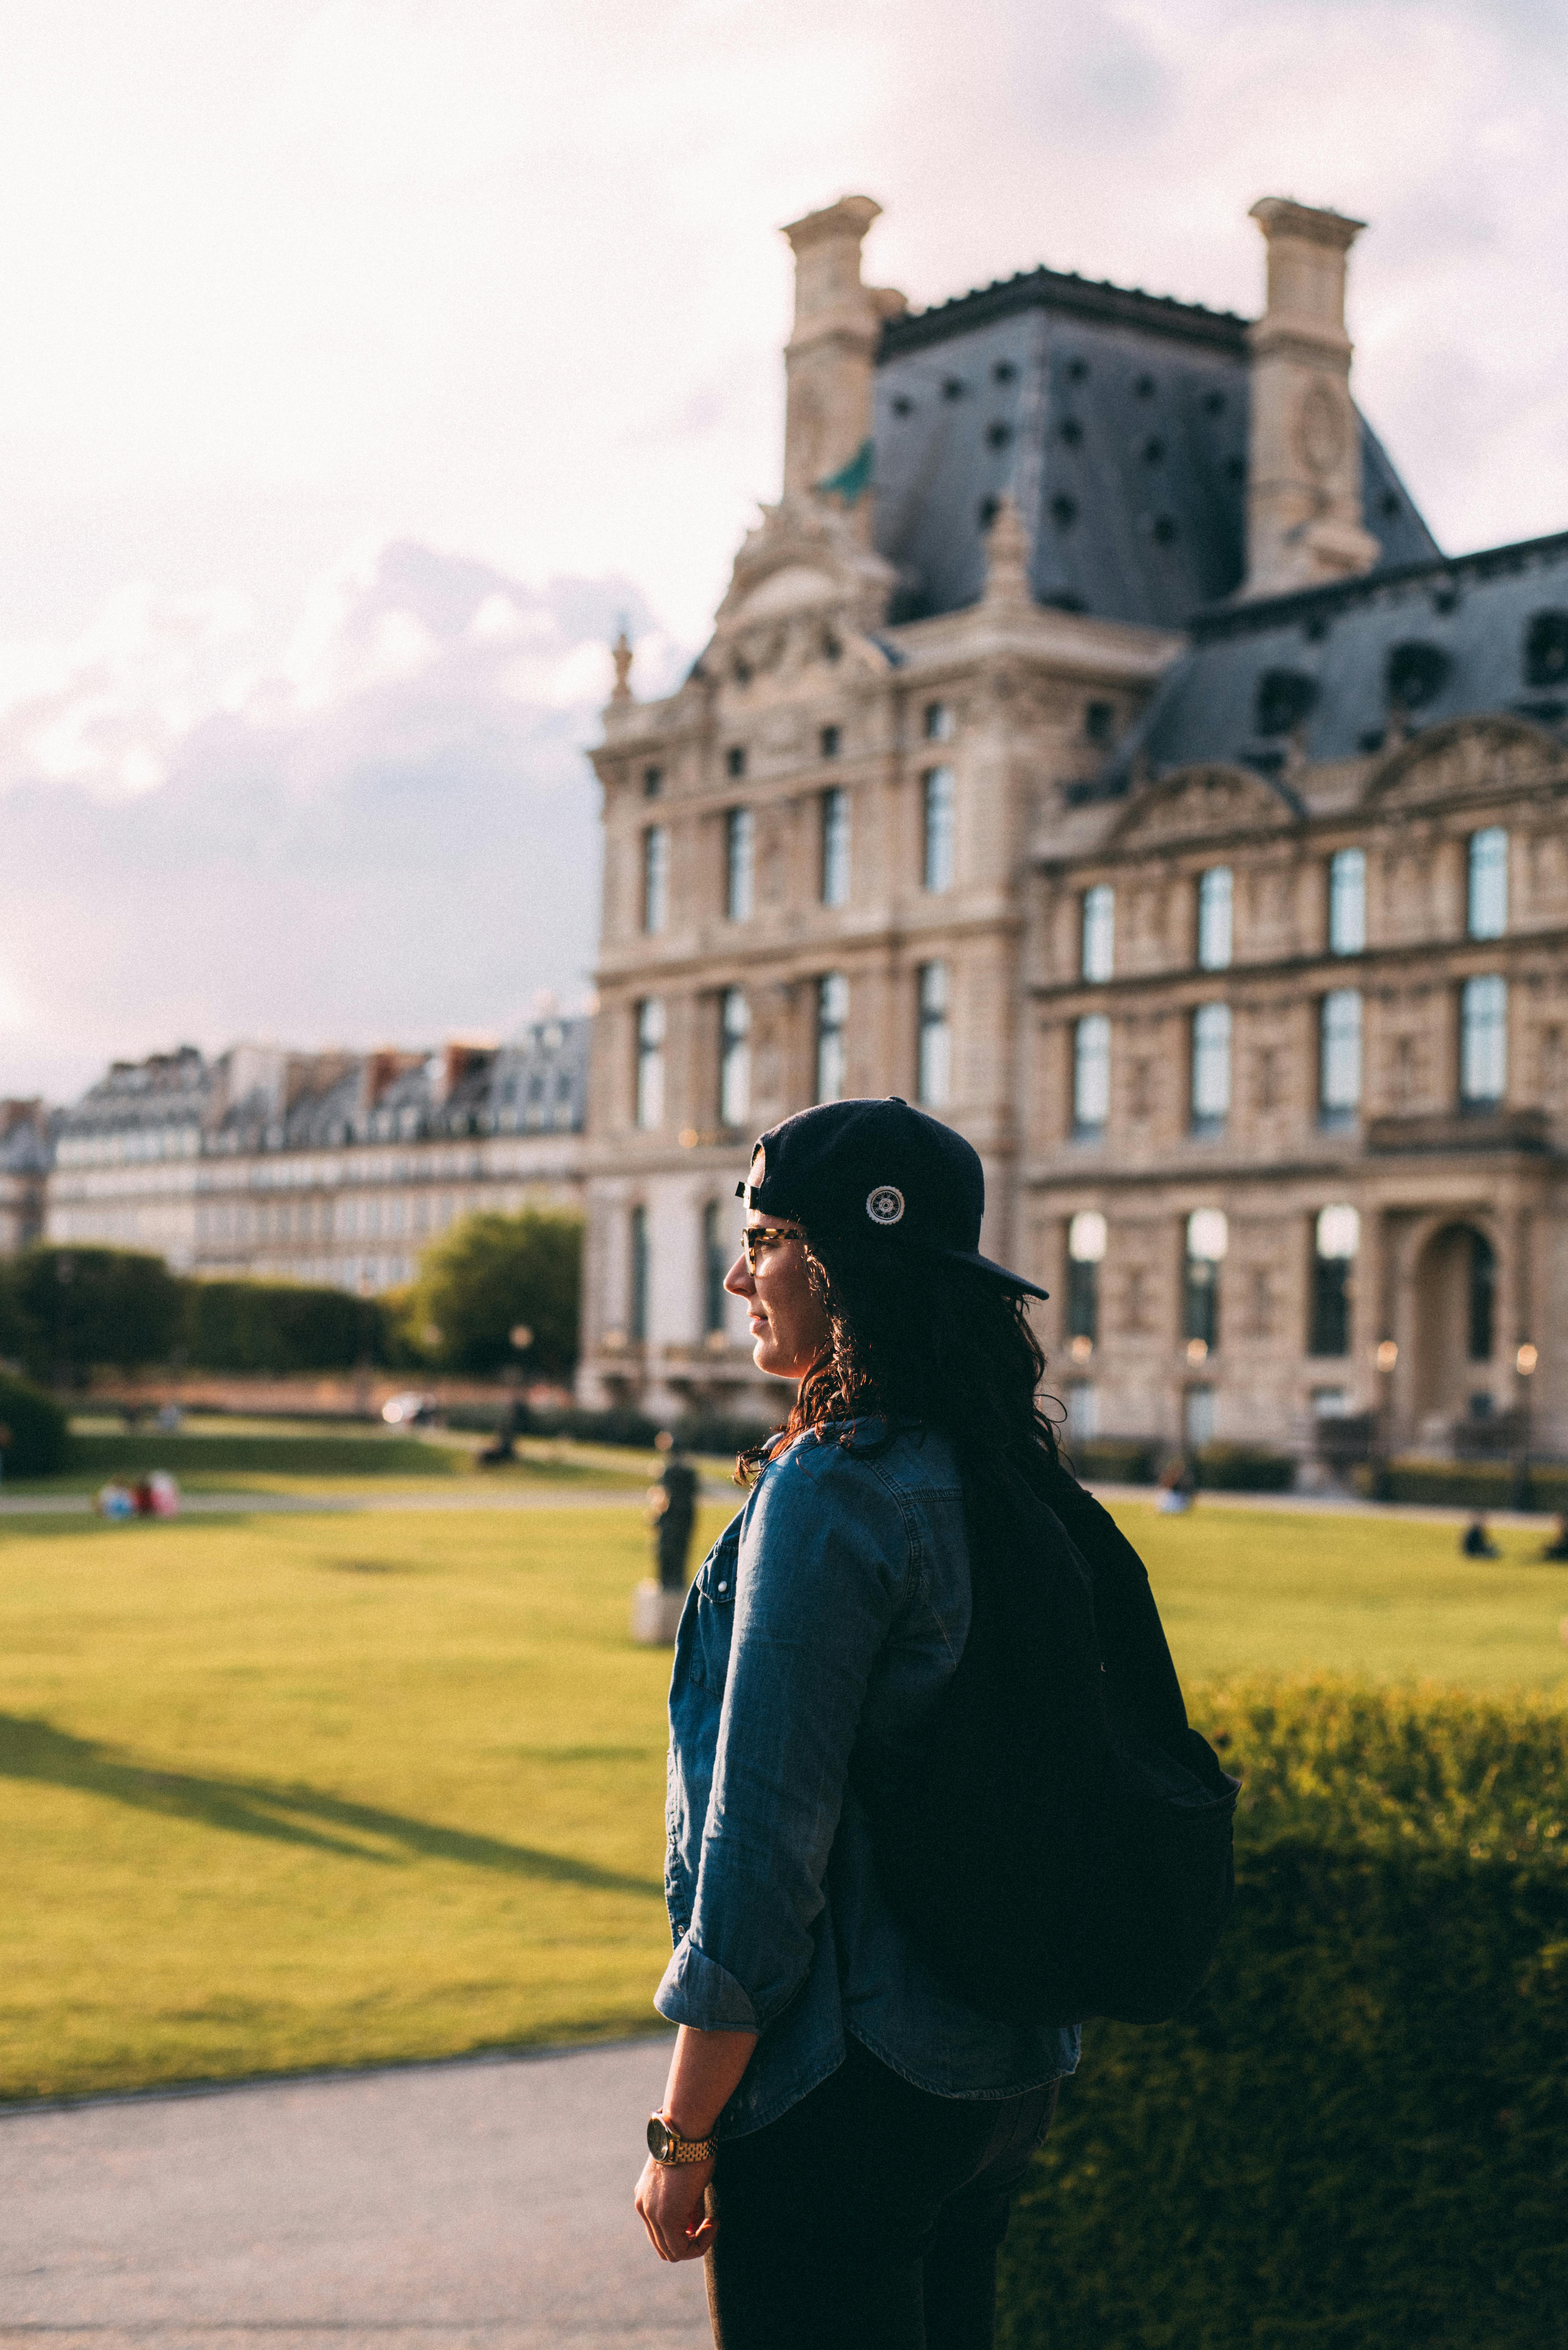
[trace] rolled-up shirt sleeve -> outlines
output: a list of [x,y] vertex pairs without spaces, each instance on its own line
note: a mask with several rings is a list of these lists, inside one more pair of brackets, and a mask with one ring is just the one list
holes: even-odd
[[742,1541],[730,1659],[692,1911],[655,1999],[667,2019],[703,2029],[763,2031],[802,1987],[812,1961],[825,1877],[869,1675],[918,1568],[916,1539],[898,1496],[870,1460],[829,1441],[798,1446],[767,1472]]

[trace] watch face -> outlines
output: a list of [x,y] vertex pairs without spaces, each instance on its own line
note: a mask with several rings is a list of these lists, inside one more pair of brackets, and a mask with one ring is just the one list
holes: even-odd
[[656,2114],[650,2117],[648,2127],[647,2139],[649,2150],[656,2160],[664,2162],[670,2158],[674,2141],[672,2133],[661,2116]]

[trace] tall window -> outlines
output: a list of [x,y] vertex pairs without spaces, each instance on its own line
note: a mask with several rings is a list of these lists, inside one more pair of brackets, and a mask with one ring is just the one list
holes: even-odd
[[849,995],[848,981],[842,973],[829,973],[818,980],[816,996],[815,1074],[815,1100],[821,1104],[844,1098],[846,1071],[846,1032]]
[[951,739],[954,730],[953,713],[950,705],[939,702],[926,704],[923,715],[923,731],[927,741],[944,742]]
[[1326,993],[1320,1003],[1319,1097],[1320,1123],[1329,1127],[1353,1124],[1359,1108],[1362,1088],[1362,996],[1356,989],[1338,989]]
[[1085,891],[1082,902],[1082,942],[1081,969],[1084,981],[1096,983],[1106,983],[1113,977],[1115,898],[1113,887],[1100,883]]
[[1231,1102],[1231,1010],[1224,1003],[1212,1002],[1199,1005],[1193,1014],[1191,1037],[1191,1128],[1194,1134],[1214,1136],[1224,1131]]
[[1471,835],[1469,844],[1467,917],[1468,934],[1473,939],[1491,939],[1503,936],[1508,923],[1508,834],[1502,827],[1489,827]]
[[1080,1211],[1071,1220],[1068,1230],[1068,1278],[1067,1332],[1074,1359],[1086,1361],[1098,1339],[1098,1273],[1107,1247],[1106,1217],[1096,1211]]
[[1222,1211],[1199,1209],[1187,1219],[1183,1330],[1190,1360],[1202,1361],[1219,1344],[1220,1270],[1228,1252],[1228,1220]]
[[723,1284],[728,1265],[725,1232],[725,1210],[722,1202],[711,1201],[704,1207],[702,1223],[703,1327],[706,1336],[722,1334],[725,1325],[725,1293]]
[[821,903],[835,908],[846,904],[849,894],[850,859],[850,815],[847,791],[838,786],[825,791],[821,796]]
[[1460,1097],[1465,1107],[1490,1107],[1502,1099],[1507,1087],[1507,983],[1501,976],[1490,974],[1472,977],[1462,985],[1460,1006]]
[[1199,1452],[1213,1441],[1215,1430],[1215,1391],[1210,1385],[1189,1387],[1183,1395],[1183,1438],[1186,1450]]
[[636,1045],[636,1123],[642,1130],[654,1130],[662,1125],[664,1115],[664,1073],[665,1007],[660,998],[643,999],[637,1006]]
[[1362,952],[1366,944],[1366,856],[1358,847],[1338,851],[1331,860],[1329,871],[1329,948],[1336,956]]
[[919,975],[918,1101],[924,1107],[940,1107],[948,1104],[950,1088],[951,1055],[949,969],[945,962],[932,962],[920,966]]
[[737,1128],[746,1122],[750,1107],[749,1003],[744,989],[734,987],[723,991],[721,1000],[719,1112],[722,1125]]
[[728,810],[725,821],[726,845],[726,911],[729,920],[739,922],[751,919],[753,902],[754,819],[751,809],[741,807]]
[[1206,869],[1199,879],[1198,928],[1198,962],[1202,969],[1212,971],[1230,967],[1232,956],[1232,876],[1230,868],[1219,867]]
[[928,770],[923,778],[924,808],[923,886],[929,892],[948,892],[954,885],[954,777],[952,769],[945,765]]
[[1349,1355],[1354,1269],[1359,1248],[1360,1228],[1359,1213],[1352,1205],[1341,1203],[1321,1209],[1315,1222],[1312,1321],[1309,1352],[1315,1357],[1342,1357]]
[[1110,1021],[1105,1014],[1089,1014],[1076,1021],[1074,1032],[1073,1131],[1081,1139],[1097,1139],[1104,1134],[1108,1117],[1110,1091]]
[[648,1333],[648,1315],[649,1275],[649,1247],[648,1210],[641,1204],[632,1207],[629,1221],[629,1246],[628,1336],[635,1343],[645,1342]]
[[1467,1355],[1470,1362],[1490,1361],[1495,1345],[1496,1257],[1490,1243],[1480,1232],[1472,1232],[1468,1288]]
[[669,891],[669,836],[667,827],[657,825],[645,828],[642,837],[642,929],[647,935],[661,933],[667,925]]

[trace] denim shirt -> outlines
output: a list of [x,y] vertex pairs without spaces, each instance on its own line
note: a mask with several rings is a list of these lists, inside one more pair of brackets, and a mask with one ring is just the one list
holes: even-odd
[[708,1555],[688,1596],[678,1633],[670,1693],[666,1893],[675,1950],[654,2002],[667,2020],[704,2029],[757,2031],[759,2044],[719,2124],[722,2136],[742,2137],[775,2120],[842,2063],[846,2033],[917,2086],[944,2096],[999,2100],[1044,2085],[1076,2066],[1078,2029],[1008,2024],[982,2017],[945,1991],[898,1926],[877,1884],[868,1820],[848,1776],[857,1741],[895,1742],[929,1709],[956,1665],[969,1627],[970,1584],[960,1476],[950,1445],[939,1434],[870,1420],[804,1436],[765,1465],[745,1504]]

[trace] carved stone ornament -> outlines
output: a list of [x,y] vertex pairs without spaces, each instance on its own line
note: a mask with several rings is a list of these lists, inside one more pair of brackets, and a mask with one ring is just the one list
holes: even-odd
[[1403,743],[1374,768],[1366,786],[1365,803],[1377,802],[1385,811],[1485,794],[1510,795],[1545,782],[1568,783],[1568,762],[1562,745],[1546,729],[1522,719],[1501,714],[1479,718],[1458,718],[1425,730]]
[[1347,437],[1344,403],[1327,384],[1320,380],[1309,384],[1297,414],[1295,437],[1299,455],[1309,472],[1321,478],[1334,472],[1345,453]]
[[1295,820],[1300,811],[1284,787],[1272,785],[1247,769],[1224,765],[1189,767],[1143,786],[1134,796],[1108,837],[1108,846],[1147,847],[1164,843],[1178,844],[1248,827],[1282,827]]

